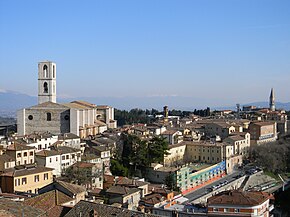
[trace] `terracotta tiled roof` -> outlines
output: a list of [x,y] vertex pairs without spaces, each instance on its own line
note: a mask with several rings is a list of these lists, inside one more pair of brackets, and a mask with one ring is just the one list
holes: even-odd
[[260,126],[265,126],[272,125],[275,123],[273,122],[252,122],[251,124],[259,125]]
[[130,179],[126,177],[119,177],[116,184],[119,185],[130,186],[134,186],[138,187],[143,186],[148,184],[150,183],[136,180]]
[[35,155],[38,156],[47,157],[51,156],[60,155],[60,153],[54,150],[41,150],[41,151],[36,153]]
[[72,133],[65,133],[58,136],[59,141],[60,140],[73,139],[79,139],[80,137]]
[[30,165],[22,165],[20,166],[16,166],[16,167],[5,170],[3,174],[1,174],[1,176],[5,176],[18,177],[32,174],[36,174],[46,172],[52,171],[54,169],[40,166]]
[[61,205],[68,202],[73,201],[74,199],[57,190],[53,190],[39,195],[35,197],[25,200],[23,203],[30,206],[41,209],[47,212],[48,211],[56,206]]
[[160,194],[152,193],[154,194],[147,195],[143,198],[141,199],[141,203],[143,202],[147,204],[151,204],[154,205],[163,201],[164,199],[164,197]]
[[236,190],[232,190],[234,191],[225,191],[218,194],[208,199],[208,206],[215,205],[227,205],[227,204],[231,205],[235,205],[254,206],[259,205],[269,199],[270,199],[271,195],[267,193],[263,192],[251,192]]
[[77,163],[73,164],[73,167],[82,168],[91,168],[95,166],[95,164],[94,163],[80,162],[75,162]]
[[81,216],[84,217],[96,216],[105,217],[154,217],[158,217],[155,215],[151,214],[147,214],[140,212],[136,211],[132,211],[124,208],[120,208],[108,205],[95,203],[86,201],[81,201],[75,205],[65,216],[66,217],[79,217],[81,212]]
[[128,195],[141,191],[137,188],[130,188],[123,186],[112,186],[108,189],[107,189],[106,193],[116,194],[126,196],[124,195]]
[[28,109],[40,108],[44,108],[45,109],[50,108],[54,108],[59,109],[57,108],[62,109],[70,109],[66,106],[61,104],[50,102],[44,102],[44,103],[33,106]]
[[57,147],[54,147],[53,151],[54,150],[60,153],[61,154],[66,154],[80,152],[81,150],[65,146],[61,146]]
[[7,147],[7,150],[17,151],[24,150],[33,150],[36,148],[28,146],[17,143],[15,143],[10,145]]
[[7,199],[0,198],[0,210],[3,211],[3,210],[12,215],[10,216],[22,216],[23,213],[25,217],[26,216],[45,216],[45,211],[41,210],[42,209],[35,208],[31,206],[23,204],[22,202],[18,202]]
[[0,155],[0,161],[3,162],[10,162],[15,161],[15,157],[9,156],[11,155],[4,154],[2,155]]
[[58,180],[54,181],[56,182],[60,185],[68,190],[72,193],[74,194],[78,194],[86,191],[86,188],[82,186],[74,184],[68,183],[69,182],[65,182]]

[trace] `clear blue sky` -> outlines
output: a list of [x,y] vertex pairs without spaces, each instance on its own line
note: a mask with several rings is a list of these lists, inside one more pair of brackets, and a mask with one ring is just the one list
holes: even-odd
[[268,100],[271,86],[275,88],[277,101],[290,101],[290,0],[158,0],[129,1],[121,0],[109,1],[87,0],[83,1],[61,0],[0,0],[0,89],[17,91],[37,96],[37,61],[50,60],[57,63],[57,91],[59,96],[165,96],[169,95],[186,96],[218,100],[222,106],[237,102],[243,103]]

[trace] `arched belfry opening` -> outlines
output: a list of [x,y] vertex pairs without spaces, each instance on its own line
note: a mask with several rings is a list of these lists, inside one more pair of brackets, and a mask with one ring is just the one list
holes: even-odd
[[43,87],[43,91],[44,93],[48,93],[48,86],[47,82],[44,82]]
[[47,65],[44,65],[43,68],[43,77],[46,78],[48,73],[47,69],[48,71],[48,69]]

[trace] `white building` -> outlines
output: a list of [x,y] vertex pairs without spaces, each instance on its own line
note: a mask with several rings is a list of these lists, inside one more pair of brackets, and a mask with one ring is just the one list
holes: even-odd
[[54,169],[53,171],[53,175],[57,177],[61,176],[62,171],[61,164],[62,164],[61,159],[61,154],[58,152],[54,150],[43,150],[35,154],[37,164],[42,166]]
[[49,150],[49,146],[50,146],[56,142],[58,141],[58,136],[54,135],[50,133],[44,132],[46,133],[35,133],[28,135],[15,138],[16,141],[21,144],[26,145],[30,147],[34,147],[35,148],[35,152],[38,152],[42,150]]

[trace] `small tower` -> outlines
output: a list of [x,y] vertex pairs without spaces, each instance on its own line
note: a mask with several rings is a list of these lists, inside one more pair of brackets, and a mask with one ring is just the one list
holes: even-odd
[[275,111],[275,101],[274,90],[272,87],[269,100],[269,105],[270,111]]
[[52,102],[56,103],[56,64],[50,61],[46,61],[42,62],[39,62],[38,65],[38,104],[40,104],[46,102]]
[[168,110],[168,106],[164,106],[163,108],[163,112],[164,120],[166,123],[168,120],[168,115],[169,111]]

